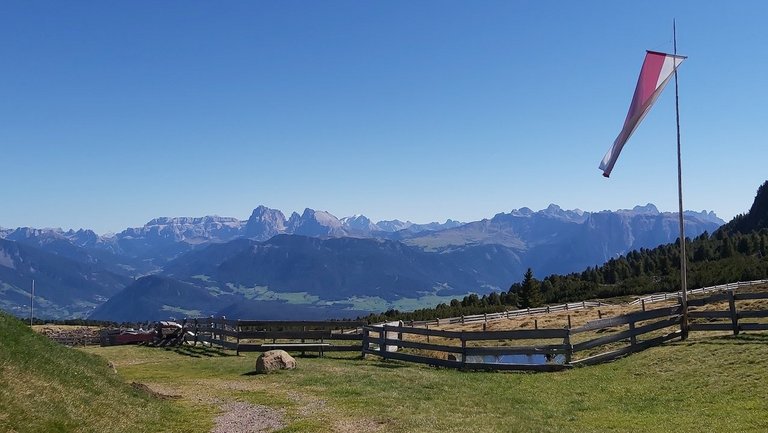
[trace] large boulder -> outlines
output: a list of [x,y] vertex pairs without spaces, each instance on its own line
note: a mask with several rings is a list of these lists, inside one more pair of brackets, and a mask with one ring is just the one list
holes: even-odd
[[268,373],[283,369],[294,369],[296,366],[296,360],[286,352],[283,350],[269,350],[258,357],[256,364],[256,373]]

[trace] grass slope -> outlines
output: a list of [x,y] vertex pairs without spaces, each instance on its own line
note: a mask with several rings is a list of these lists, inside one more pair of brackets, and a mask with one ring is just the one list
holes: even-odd
[[130,380],[146,383],[153,388],[182,395],[184,401],[243,401],[285,410],[287,426],[281,432],[371,431],[390,432],[649,432],[666,431],[700,433],[713,431],[768,432],[768,334],[753,333],[738,336],[695,334],[688,341],[673,343],[646,351],[612,363],[550,374],[485,373],[457,371],[375,359],[341,358],[298,358],[299,369],[271,375],[251,375],[256,355],[236,356],[229,352],[191,347],[169,350],[134,347],[91,348],[87,350],[114,360],[120,373]]
[[113,372],[106,359],[58,345],[35,333],[17,319],[0,312],[0,431],[5,432],[166,432],[203,431],[211,426],[210,416],[204,416],[202,420],[191,418],[191,407],[151,397],[147,392],[134,388]]

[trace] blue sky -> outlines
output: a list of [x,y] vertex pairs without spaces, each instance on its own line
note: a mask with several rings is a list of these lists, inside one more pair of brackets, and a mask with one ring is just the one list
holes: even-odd
[[190,1],[73,2],[7,1],[0,3],[0,152],[0,226],[92,228],[101,233],[141,225],[153,217],[219,215],[246,219],[259,203],[291,213],[309,207],[342,216],[362,213],[375,220],[399,218],[419,222],[448,219],[474,220],[526,206],[538,210],[552,203],[585,210],[619,209],[652,202],[664,211],[677,209],[673,86],[669,86],[624,150],[610,180],[596,168],[623,123],[646,49],[672,51],[672,17],[678,20],[678,53],[690,56],[679,72],[685,208],[714,210],[725,220],[748,209],[758,186],[768,178],[766,140],[768,9],[765,2],[453,1],[204,2]]

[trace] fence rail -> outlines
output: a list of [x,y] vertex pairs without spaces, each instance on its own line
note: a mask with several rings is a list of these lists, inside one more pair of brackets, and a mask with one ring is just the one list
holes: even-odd
[[252,320],[229,320],[223,318],[203,318],[185,319],[183,325],[190,332],[187,341],[212,344],[238,352],[258,352],[276,349],[297,352],[317,351],[321,356],[324,352],[340,351],[361,351],[362,346],[354,343],[362,340],[361,328],[368,322],[360,321],[274,321]]
[[[768,279],[743,282],[737,282],[719,285],[696,289],[688,290],[687,292],[688,296],[719,291],[731,291],[747,287],[764,284],[768,284]],[[681,290],[676,292],[659,293],[639,298],[629,303],[629,305],[638,305],[677,299],[682,296]]]
[[446,318],[442,318],[424,321],[408,321],[407,323],[412,327],[438,326],[456,324],[468,324],[493,321],[531,315],[570,311],[602,306],[607,304],[605,302],[597,301],[581,301],[572,303],[514,310],[508,310],[503,312],[461,316]]
[[[614,317],[593,320],[580,326],[555,329],[467,332],[420,328],[412,326],[374,325],[363,327],[362,355],[374,355],[386,359],[394,359],[431,365],[463,369],[541,371],[557,371],[581,365],[591,365],[609,361],[681,338],[682,307],[679,305],[635,312]],[[761,304],[737,308],[739,301],[751,301],[768,299],[768,293],[736,293],[729,291],[690,301],[690,331],[732,331],[735,335],[742,331],[768,330],[768,321],[757,322],[753,320],[768,318],[768,306]],[[728,310],[700,309],[707,306],[728,301]],[[732,285],[731,287],[743,287],[756,284]]]
[[[363,327],[362,353],[379,356],[385,359],[395,359],[437,366],[450,367],[472,370],[514,370],[555,371],[569,368],[564,358],[569,350],[567,329],[552,329],[470,332],[435,330],[407,326],[395,326],[384,324]],[[559,340],[558,344],[542,344],[534,346],[522,345],[531,340]],[[499,340],[509,343],[503,346],[498,345]],[[554,358],[561,354],[560,363]],[[429,337],[438,340],[434,343],[430,342]],[[436,356],[435,353],[446,354]]]
[[[763,309],[759,304],[757,309],[739,311],[737,307],[737,301],[751,301],[768,299],[768,292],[752,293],[736,293],[732,290],[722,293],[715,294],[704,298],[689,301],[691,323],[689,327],[691,331],[730,331],[736,336],[742,331],[753,331],[768,330],[768,321],[756,322],[749,319],[763,319],[768,318],[768,309]],[[728,302],[728,310],[702,310],[698,309],[712,304],[724,302]]]
[[[370,325],[364,322],[277,321],[229,320],[222,318],[203,318],[186,320],[185,324],[192,332],[194,342],[205,342],[240,352],[261,351],[278,348],[290,351],[317,351],[321,354],[332,351],[354,351],[382,358],[469,370],[559,371],[581,365],[590,365],[609,361],[681,338],[682,307],[679,304],[594,320],[575,327],[569,325],[563,328],[467,331],[432,329],[421,324],[439,322],[390,323]],[[768,282],[762,279],[758,282],[740,283],[717,286],[718,290],[728,286],[729,291],[689,300],[689,331],[694,332],[726,331],[733,333],[768,330],[768,292],[736,293],[734,289]],[[463,316],[464,323],[474,323],[514,312],[505,312],[494,315]],[[585,303],[559,305],[563,310],[583,308],[605,304]],[[530,314],[546,312],[545,308],[518,310]],[[696,293],[705,293],[716,288],[705,288]],[[441,326],[452,322],[441,318]]]

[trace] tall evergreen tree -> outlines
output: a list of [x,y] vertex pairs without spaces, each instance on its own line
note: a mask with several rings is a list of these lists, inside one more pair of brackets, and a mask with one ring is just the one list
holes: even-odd
[[528,268],[521,286],[519,296],[520,308],[531,308],[543,305],[543,299],[540,288],[540,283],[533,278],[533,273],[531,268]]

